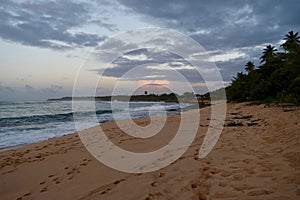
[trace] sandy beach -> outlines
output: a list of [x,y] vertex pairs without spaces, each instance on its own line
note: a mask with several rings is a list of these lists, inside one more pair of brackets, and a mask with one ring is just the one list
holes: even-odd
[[[300,111],[299,107],[286,107],[259,105],[236,104],[232,103],[227,105],[227,114],[224,129],[218,142],[208,156],[203,159],[198,159],[198,153],[210,121],[210,107],[200,109],[201,119],[197,136],[190,148],[177,161],[162,169],[154,172],[135,174],[121,172],[107,167],[94,158],[84,147],[77,133],[67,135],[42,142],[0,152],[0,200],[23,199],[140,199],[144,200],[159,199],[300,199]],[[111,141],[120,147],[135,152],[148,152],[163,147],[174,135],[180,120],[180,115],[172,115],[167,118],[166,124],[159,134],[147,139],[135,139],[121,132],[113,121],[101,125]],[[149,119],[141,118],[134,121],[141,126],[149,124]],[[97,126],[84,131],[88,133],[97,131]]]

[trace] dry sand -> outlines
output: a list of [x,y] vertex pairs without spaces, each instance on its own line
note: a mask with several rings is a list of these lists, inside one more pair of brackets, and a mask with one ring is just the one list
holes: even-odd
[[[132,174],[116,171],[102,164],[87,152],[76,133],[38,143],[6,151],[0,153],[0,199],[90,199],[140,199],[144,200],[159,199],[300,199],[300,109],[296,108],[285,110],[281,107],[260,105],[250,106],[243,104],[228,104],[227,110],[226,125],[218,142],[212,152],[203,159],[198,159],[198,153],[208,126],[210,117],[210,108],[201,109],[201,120],[198,133],[194,142],[186,153],[178,160],[167,167],[157,171],[141,174]],[[105,123],[101,126],[108,133],[108,137],[116,144],[125,149],[138,152],[150,151],[161,147],[173,137],[176,131],[180,116],[169,116],[166,125],[162,132],[152,138],[146,139],[135,139],[125,135],[117,128],[114,122]],[[149,119],[139,119],[135,122],[143,127],[149,123]],[[97,130],[97,126],[87,130],[92,132]]]

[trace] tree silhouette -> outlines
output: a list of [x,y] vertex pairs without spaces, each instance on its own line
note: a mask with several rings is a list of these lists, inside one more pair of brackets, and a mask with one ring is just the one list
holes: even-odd
[[254,72],[255,67],[254,63],[250,61],[249,60],[245,66],[245,70],[248,74],[252,72],[253,70]]
[[286,51],[291,52],[292,52],[296,51],[299,46],[300,42],[300,36],[298,36],[298,32],[294,33],[295,32],[291,31],[287,34],[286,33],[284,40],[287,40],[281,45]]
[[276,53],[274,53],[278,50],[274,48],[276,47],[275,46],[269,45],[268,45],[264,48],[263,53],[263,54],[260,58],[261,61],[259,62],[261,63],[265,62],[267,64],[273,61],[276,55]]
[[285,53],[285,60],[289,63],[298,62],[299,65],[300,59],[300,36],[298,36],[298,32],[294,33],[295,32],[291,31],[287,34],[286,33],[284,40],[286,41],[281,45],[284,49],[284,50],[288,52],[289,53]]
[[261,58],[260,56],[261,65],[255,68],[252,62],[248,61],[244,67],[247,74],[240,72],[233,78],[231,84],[226,89],[227,101],[236,101],[240,102],[247,101],[274,102],[286,102],[300,104],[300,38],[297,33],[291,31],[284,37],[285,41],[280,45],[284,48],[285,52],[278,52],[273,45],[267,45],[263,50]]

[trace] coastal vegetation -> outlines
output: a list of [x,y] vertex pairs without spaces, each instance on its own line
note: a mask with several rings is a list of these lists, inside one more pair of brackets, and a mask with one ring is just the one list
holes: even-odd
[[153,102],[158,101],[171,102],[186,101],[190,101],[195,100],[195,96],[194,93],[186,92],[182,95],[180,95],[173,93],[166,94],[166,93],[158,95],[159,94],[149,94],[145,91],[145,95],[124,95],[106,96],[86,97],[64,97],[57,99],[48,99],[48,101],[58,101],[56,100],[62,101],[81,100],[87,100],[106,101],[116,101],[114,100],[121,101],[151,101]]
[[227,101],[235,101],[239,102],[250,101],[276,102],[281,103],[286,102],[298,104],[300,103],[300,36],[292,31],[284,36],[284,42],[279,46],[283,51],[279,51],[274,45],[267,45],[263,50],[262,55],[260,58],[260,65],[256,67],[251,61],[248,61],[245,66],[246,73],[240,72],[234,77],[231,84],[226,89]]
[[[225,88],[227,100],[230,102],[244,102],[249,101],[267,103],[287,103],[300,104],[300,37],[297,32],[290,31],[284,38],[284,42],[279,46],[283,51],[278,51],[275,46],[268,44],[263,50],[260,60],[260,65],[256,67],[252,61],[248,61],[243,68],[243,71],[237,73],[228,87]],[[224,88],[199,96],[200,99],[209,100],[212,95],[216,97],[223,97],[222,93]]]

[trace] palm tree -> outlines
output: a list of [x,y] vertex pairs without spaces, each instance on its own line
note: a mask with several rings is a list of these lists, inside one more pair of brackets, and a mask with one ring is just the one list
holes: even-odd
[[254,71],[255,67],[254,63],[250,61],[249,60],[245,66],[245,70],[248,74],[253,71]]
[[275,58],[277,49],[275,49],[275,46],[269,45],[267,45],[264,49],[263,54],[260,58],[261,62],[260,60],[261,63],[265,62],[266,63],[270,63]]
[[294,52],[299,48],[300,40],[300,36],[298,36],[298,32],[294,33],[295,32],[291,31],[287,34],[286,33],[284,40],[286,41],[281,45],[286,51],[290,52]]

